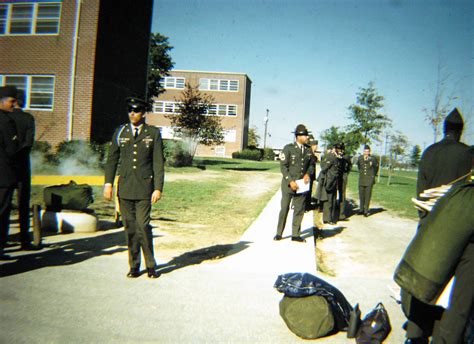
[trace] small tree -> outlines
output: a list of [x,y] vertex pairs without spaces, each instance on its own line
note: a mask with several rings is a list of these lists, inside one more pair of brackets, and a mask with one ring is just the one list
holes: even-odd
[[360,134],[355,132],[347,131],[338,127],[333,126],[328,129],[324,130],[321,135],[321,140],[325,143],[326,147],[331,146],[336,143],[344,143],[346,152],[350,155],[355,154],[361,143],[362,139]]
[[357,102],[349,107],[349,118],[354,122],[349,125],[350,132],[357,133],[361,136],[361,140],[360,144],[369,144],[373,140],[377,140],[384,129],[391,124],[391,120],[387,116],[380,113],[380,110],[384,107],[383,103],[384,97],[377,94],[377,91],[374,86],[373,82],[370,81],[367,88],[361,88],[359,93],[357,93]]
[[200,143],[207,146],[223,144],[224,140],[224,131],[221,122],[221,118],[209,110],[213,100],[212,96],[200,92],[197,86],[193,86],[187,84],[179,99],[175,99],[178,104],[179,113],[165,116],[170,119],[175,133],[185,141],[189,150],[189,153],[193,158]]
[[253,149],[254,148],[258,147],[260,139],[260,136],[258,135],[257,128],[258,127],[254,126],[253,127],[249,129],[248,138],[248,147]]
[[397,161],[400,156],[401,156],[406,153],[405,152],[408,146],[408,141],[407,137],[400,132],[396,132],[398,133],[391,135],[391,144],[390,151],[394,156],[394,160]]
[[413,146],[410,157],[410,162],[412,166],[416,167],[420,164],[419,163],[421,156],[421,147],[418,145],[414,145],[416,146]]
[[169,71],[173,68],[174,64],[169,53],[173,48],[168,41],[168,37],[164,36],[159,33],[151,33],[150,40],[149,63],[148,69],[147,96],[150,102],[152,98],[157,96],[165,91],[163,87],[161,86],[160,81],[162,77],[169,75]]

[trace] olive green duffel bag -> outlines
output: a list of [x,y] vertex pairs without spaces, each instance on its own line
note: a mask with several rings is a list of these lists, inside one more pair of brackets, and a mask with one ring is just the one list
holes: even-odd
[[311,296],[299,297],[290,297],[284,296],[279,305],[281,316],[290,330],[301,338],[308,339],[316,339],[327,335],[333,331],[335,326],[335,323],[331,307],[323,296],[312,295]]
[[71,180],[70,183],[46,187],[43,191],[43,196],[45,205],[48,210],[59,211],[63,209],[72,210],[85,210],[93,201],[93,192],[91,187],[87,184],[78,184]]

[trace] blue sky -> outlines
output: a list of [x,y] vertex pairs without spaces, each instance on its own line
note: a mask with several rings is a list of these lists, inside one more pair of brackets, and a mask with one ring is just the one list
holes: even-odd
[[433,1],[429,0],[332,0],[155,0],[152,31],[166,35],[174,48],[171,53],[176,69],[246,73],[252,81],[250,125],[258,128],[259,133],[263,137],[265,109],[270,109],[267,145],[279,148],[292,140],[292,132],[297,124],[304,123],[319,137],[320,132],[332,126],[344,126],[349,123],[347,107],[356,101],[356,93],[372,80],[379,93],[385,97],[384,113],[394,120],[392,131],[399,130],[408,137],[411,145],[418,144],[422,147],[433,143],[433,132],[424,118],[423,108],[432,108],[435,96],[438,65],[442,66],[442,76],[446,79],[445,94],[457,96],[451,107],[458,106],[469,124],[463,141],[474,144],[474,1],[468,0]]

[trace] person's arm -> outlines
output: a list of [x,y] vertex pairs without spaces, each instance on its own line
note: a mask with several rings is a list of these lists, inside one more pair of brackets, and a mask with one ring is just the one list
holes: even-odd
[[106,200],[111,200],[113,192],[113,185],[119,161],[120,155],[120,151],[119,146],[117,141],[119,133],[119,129],[117,129],[112,137],[112,141],[110,144],[107,161],[105,167],[105,178],[104,191],[103,195]]
[[152,200],[151,198],[152,203],[156,203],[161,197],[164,185],[164,175],[165,173],[164,168],[165,160],[164,162],[163,145],[160,131],[157,127],[154,140],[153,155],[153,163],[154,185],[154,191],[152,195]]
[[19,149],[20,149],[18,136],[16,132],[16,128],[12,120],[6,119],[1,121],[0,122],[0,129],[2,134],[3,140],[4,149],[8,156],[11,157],[18,153]]

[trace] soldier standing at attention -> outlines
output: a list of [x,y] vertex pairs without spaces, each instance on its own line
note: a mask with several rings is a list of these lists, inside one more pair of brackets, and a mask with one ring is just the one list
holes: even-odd
[[454,108],[444,121],[444,138],[440,141],[428,147],[424,152],[420,161],[417,182],[417,197],[425,190],[450,183],[463,176],[462,181],[468,180],[472,167],[472,158],[468,146],[460,141],[464,123],[461,115],[457,108]]
[[294,143],[286,145],[280,155],[280,166],[282,174],[282,182],[281,187],[282,191],[281,208],[278,221],[277,230],[274,240],[281,240],[289,211],[290,203],[292,202],[294,209],[292,227],[292,241],[305,242],[305,240],[300,236],[301,224],[304,215],[306,195],[305,193],[298,193],[298,189],[297,180],[303,179],[305,184],[310,183],[310,175],[312,171],[311,163],[313,154],[310,148],[305,145],[308,141],[309,135],[307,128],[303,124],[299,124],[294,133],[296,138]]
[[145,124],[145,118],[147,103],[143,100],[132,97],[127,99],[130,123],[120,126],[113,135],[105,170],[104,199],[112,200],[112,188],[117,169],[119,174],[118,189],[118,197],[123,219],[128,249],[130,270],[126,277],[135,278],[140,276],[141,249],[143,253],[149,278],[158,278],[160,274],[156,270],[153,248],[153,237],[150,222],[151,205],[161,199],[164,181],[164,165],[163,146],[160,132],[158,128]]
[[19,148],[19,143],[14,123],[8,115],[13,111],[18,89],[12,86],[0,87],[0,176],[0,259],[8,258],[4,253],[4,248],[6,244],[9,230],[11,206],[13,193],[16,186],[17,180],[16,172],[14,168],[14,158]]
[[40,248],[31,244],[31,239],[29,234],[30,214],[31,173],[30,154],[35,138],[35,121],[32,115],[22,110],[25,104],[25,92],[22,90],[18,90],[16,105],[11,117],[14,120],[19,138],[20,148],[15,160],[18,180],[18,204],[19,212],[20,232],[21,250],[34,250]]
[[369,208],[372,192],[373,185],[375,184],[375,178],[378,172],[378,164],[377,159],[371,156],[371,150],[369,146],[365,144],[363,155],[358,158],[357,164],[359,171],[359,198],[360,200],[359,209],[360,207],[359,214],[368,217],[369,215]]

